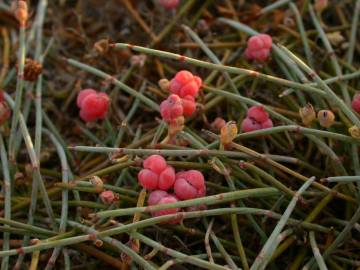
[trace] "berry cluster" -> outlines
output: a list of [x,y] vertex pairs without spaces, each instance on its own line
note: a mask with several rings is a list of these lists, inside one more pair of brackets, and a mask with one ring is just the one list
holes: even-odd
[[92,89],[85,89],[80,91],[77,98],[77,105],[80,109],[80,117],[86,122],[96,121],[96,120],[105,118],[109,108],[110,99],[106,93],[98,92]]
[[259,62],[263,62],[267,60],[270,54],[272,43],[272,37],[266,34],[259,34],[254,36],[253,36],[249,39],[247,43],[247,47],[245,51],[245,57],[250,60],[254,60]]
[[172,187],[175,181],[175,172],[174,168],[168,165],[163,157],[158,155],[152,155],[143,161],[143,169],[139,172],[138,177],[139,182],[141,186],[148,190],[153,190],[157,189],[162,190],[167,190]]
[[183,116],[187,117],[192,115],[196,109],[196,104],[195,100],[202,84],[201,78],[197,76],[194,76],[191,72],[184,70],[178,72],[175,76],[170,82],[168,88],[171,94],[169,97],[160,104],[160,112],[164,120],[169,123],[176,121],[176,119]]
[[244,132],[248,132],[273,127],[273,123],[269,116],[269,115],[265,110],[263,106],[253,106],[248,109],[247,113],[247,117],[243,120],[241,127],[242,131]]
[[[163,157],[159,155],[152,155],[143,161],[143,168],[138,175],[138,180],[141,186],[148,190],[152,191],[149,196],[148,201],[149,206],[176,202],[179,200],[185,200],[198,198],[206,195],[206,187],[204,178],[201,172],[196,170],[182,171],[175,174],[174,168],[168,165]],[[180,208],[174,208],[170,209],[153,212],[153,216],[158,216],[175,213],[180,211]],[[171,189],[173,189],[174,194],[167,193]],[[171,222],[179,222],[174,220]]]

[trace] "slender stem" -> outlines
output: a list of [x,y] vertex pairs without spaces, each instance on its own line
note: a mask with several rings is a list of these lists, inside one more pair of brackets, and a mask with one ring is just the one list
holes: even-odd
[[[5,196],[4,218],[10,220],[11,218],[11,191],[12,185],[10,177],[10,175],[8,167],[8,158],[2,134],[0,132],[0,152],[2,167],[2,172],[4,180],[3,185],[4,196]],[[4,251],[9,249],[10,247],[9,241],[10,239],[10,233],[8,232],[4,232],[3,235],[3,249]],[[6,257],[2,260],[1,265],[1,269],[3,270],[8,269],[9,259],[9,257]],[[5,228],[10,228],[10,226],[6,225]]]
[[256,258],[250,269],[252,270],[259,269],[265,269],[275,250],[277,246],[276,242],[281,232],[294,209],[296,205],[298,200],[301,198],[301,194],[308,188],[315,179],[315,177],[311,177],[304,183],[302,187],[298,190],[289,204],[283,215],[279,221],[265,244],[259,254]]
[[316,242],[315,235],[315,234],[312,230],[309,234],[310,242],[314,255],[315,258],[320,270],[325,270],[329,269],[327,268],[324,260],[323,257],[322,257]]

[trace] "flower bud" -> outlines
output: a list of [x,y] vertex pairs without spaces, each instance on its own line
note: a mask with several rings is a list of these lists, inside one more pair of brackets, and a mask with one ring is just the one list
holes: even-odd
[[351,127],[348,130],[350,134],[353,138],[360,139],[360,128],[355,125]]
[[238,132],[237,126],[235,122],[233,121],[231,121],[221,128],[220,133],[220,140],[223,145],[227,145],[231,143],[236,136]]
[[[42,67],[41,63],[35,60],[28,58],[27,58],[25,62],[23,78],[27,81],[36,81],[39,76],[42,72]],[[18,73],[19,72],[18,67],[18,65],[16,65],[16,69]]]
[[20,0],[17,3],[14,14],[15,17],[18,21],[21,27],[25,27],[26,24],[28,19],[28,7],[26,1]]
[[328,110],[323,110],[319,111],[317,116],[319,123],[322,127],[328,128],[329,127],[333,124],[335,120],[335,116],[332,111]]
[[310,125],[312,121],[316,118],[316,114],[314,109],[312,105],[309,103],[308,102],[305,106],[299,109],[299,113],[303,123],[306,126]]
[[96,176],[94,176],[90,178],[90,183],[95,187],[96,191],[97,192],[99,193],[103,191],[104,187],[103,181],[102,181],[100,177]]
[[158,82],[158,86],[159,84],[160,89],[166,92],[168,92],[170,87],[170,81],[168,79],[164,78],[162,80],[161,78]]

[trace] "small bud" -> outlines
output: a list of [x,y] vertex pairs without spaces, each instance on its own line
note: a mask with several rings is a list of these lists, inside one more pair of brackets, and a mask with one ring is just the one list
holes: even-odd
[[94,243],[96,247],[101,247],[103,245],[103,241],[98,239],[96,239]]
[[323,110],[319,111],[317,116],[319,123],[322,127],[328,128],[329,127],[333,124],[335,120],[335,116],[332,111],[328,110]]
[[220,140],[223,145],[227,145],[231,143],[236,136],[238,132],[237,126],[235,122],[233,121],[231,121],[221,128],[220,133]]
[[216,131],[220,131],[222,127],[224,127],[226,125],[226,121],[222,118],[221,117],[217,117],[211,124],[212,129]]
[[[27,81],[36,81],[39,76],[42,72],[42,65],[38,61],[28,58],[27,58],[25,62],[23,78]],[[18,73],[19,72],[18,67],[18,65],[16,65],[16,69]]]
[[93,45],[95,46],[93,46],[96,51],[100,54],[102,55],[106,54],[109,50],[110,48],[110,44],[108,39],[102,39],[98,41]]
[[350,134],[353,138],[360,139],[360,128],[354,125],[355,126],[350,127],[348,130]]
[[182,131],[184,127],[185,120],[186,119],[182,116],[178,117],[175,120],[171,121],[168,127],[168,132],[171,138],[177,134],[181,131]]
[[308,102],[305,106],[299,109],[299,113],[303,123],[306,126],[310,125],[312,121],[316,118],[316,114],[314,109],[312,105],[309,103]]
[[170,85],[170,81],[168,79],[164,78],[162,80],[161,78],[158,82],[158,86],[159,84],[160,89],[166,92],[170,91],[169,90]]
[[327,33],[326,35],[328,39],[333,46],[338,47],[341,43],[345,41],[345,39],[343,35],[341,35],[340,31],[335,31],[337,32]]
[[326,8],[327,8],[328,4],[328,0],[315,0],[314,7],[315,10],[320,13]]
[[21,27],[25,27],[28,19],[28,7],[26,1],[20,0],[17,3],[14,14],[15,17],[18,21]]
[[104,187],[103,181],[102,181],[100,177],[96,176],[94,176],[90,178],[90,183],[95,187],[96,191],[97,192],[99,193],[103,191]]

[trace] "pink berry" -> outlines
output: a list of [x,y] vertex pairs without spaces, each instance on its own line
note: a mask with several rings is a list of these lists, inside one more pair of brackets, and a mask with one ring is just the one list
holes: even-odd
[[[168,195],[168,196],[163,197],[158,201],[157,205],[165,204],[174,203],[178,202],[178,200],[176,196],[172,195]],[[160,210],[153,213],[154,216],[159,216],[171,214],[174,214],[180,211],[180,208],[172,208],[170,209]]]
[[164,7],[164,8],[169,10],[170,9],[176,8],[178,6],[179,2],[179,0],[159,0],[159,4]]
[[264,44],[264,48],[270,49],[272,45],[272,39],[270,35],[264,34],[259,34],[258,37],[262,39],[260,40],[262,40]]
[[261,124],[260,124],[252,118],[246,117],[242,122],[241,126],[241,130],[244,132],[248,132],[258,130],[262,128]]
[[176,175],[176,180],[174,186],[174,191],[178,198],[184,200],[191,199],[204,196],[206,192],[205,181],[203,176],[202,173],[196,170],[189,170],[191,171],[181,172]]
[[255,60],[261,62],[266,61],[270,54],[272,43],[272,37],[266,34],[259,34],[255,36],[253,36],[248,40],[247,47],[245,51],[245,57],[251,60]]
[[77,102],[79,107],[80,107],[80,116],[83,120],[87,122],[94,121],[96,120],[105,118],[106,115],[108,111],[110,99],[106,93],[100,93],[89,91],[92,89],[87,89],[89,90],[83,90],[87,92],[80,92],[78,98]]
[[82,103],[85,98],[90,94],[95,94],[97,93],[96,90],[92,89],[84,89],[80,91],[77,97],[77,105],[80,109],[82,107]]
[[161,190],[167,190],[172,187],[175,181],[175,171],[173,167],[169,166],[166,167],[160,174],[159,176],[158,187]]
[[148,205],[154,205],[158,204],[158,203],[162,198],[167,196],[169,195],[166,191],[160,190],[155,190],[151,192],[148,198],[148,202],[147,200]]
[[174,94],[172,94],[165,100],[160,104],[160,112],[162,117],[165,121],[169,122],[183,115],[183,109],[182,102],[179,96]]
[[196,97],[198,93],[199,89],[198,83],[194,80],[192,80],[181,87],[179,94],[180,97],[191,96]]
[[148,190],[153,190],[157,188],[158,184],[159,176],[154,172],[148,169],[142,169],[138,174],[138,180],[140,185],[144,188]]
[[185,70],[182,70],[177,73],[174,78],[170,81],[170,85],[169,89],[171,93],[176,94],[183,98],[189,95],[194,97],[194,99],[197,95],[202,83],[201,77],[195,76],[190,72]]
[[253,106],[248,109],[247,114],[248,117],[253,119],[256,121],[261,123],[266,121],[269,119],[269,115],[265,110],[263,106]]
[[273,127],[273,123],[271,119],[270,119],[266,120],[267,121],[261,123],[261,127],[262,129],[271,128]]
[[353,110],[357,112],[358,113],[360,113],[360,92],[358,93],[357,93],[353,96],[352,105]]
[[196,110],[196,105],[195,98],[193,96],[187,95],[189,96],[186,96],[182,99],[183,113],[184,116],[189,116],[193,115],[193,114]]
[[103,191],[100,195],[100,197],[101,201],[105,204],[110,204],[117,200],[117,196],[115,195],[113,191],[109,190],[105,191]]
[[143,161],[143,167],[146,169],[148,169],[157,174],[159,174],[168,167],[165,159],[162,156],[158,155],[151,155]]

